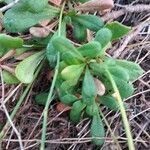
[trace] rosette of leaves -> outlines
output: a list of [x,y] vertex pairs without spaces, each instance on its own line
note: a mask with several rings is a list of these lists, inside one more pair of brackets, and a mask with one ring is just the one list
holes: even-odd
[[[79,47],[75,47],[69,40],[64,37],[57,36],[50,42],[55,50],[60,52],[61,56],[61,60],[60,64],[59,73],[56,85],[58,89],[60,99],[64,104],[72,106],[72,109],[70,113],[70,117],[72,121],[76,123],[81,120],[79,119],[87,114],[92,120],[91,127],[91,136],[93,137],[93,141],[96,145],[100,145],[104,143],[103,137],[105,136],[104,127],[102,120],[99,113],[99,105],[102,104],[114,111],[118,111],[118,104],[115,97],[114,90],[111,84],[108,72],[110,73],[117,86],[123,100],[124,99],[132,95],[134,91],[133,85],[129,82],[140,76],[143,72],[139,65],[129,61],[110,58],[104,55],[107,48],[113,40],[117,40],[129,32],[131,28],[129,28],[116,22],[107,24],[97,32],[94,40],[90,42]],[[101,81],[105,86],[106,90],[104,95],[99,95],[97,91],[96,82],[95,84],[94,77]]]

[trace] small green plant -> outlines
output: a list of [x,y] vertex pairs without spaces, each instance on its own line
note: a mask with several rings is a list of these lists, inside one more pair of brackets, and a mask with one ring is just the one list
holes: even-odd
[[[124,99],[132,95],[134,91],[133,85],[129,82],[137,78],[144,71],[136,64],[132,62],[123,60],[119,60],[111,58],[105,56],[105,46],[112,41],[110,37],[106,45],[102,43],[97,40],[101,33],[101,30],[108,32],[105,27],[98,32],[97,33],[95,39],[89,43],[85,44],[80,47],[76,48],[72,45],[70,41],[63,37],[59,36],[52,40],[52,44],[54,48],[60,52],[62,59],[60,63],[60,67],[58,77],[57,86],[59,90],[59,95],[60,99],[64,104],[72,106],[72,109],[70,113],[70,117],[72,121],[76,123],[80,121],[80,117],[85,115],[85,114],[92,118],[91,131],[91,135],[94,137],[103,137],[105,136],[104,132],[104,128],[99,113],[99,105],[102,104],[108,107],[112,110],[115,111],[119,110],[119,104],[116,97],[116,92],[111,82],[113,81],[117,87],[117,89],[121,95],[121,99]],[[106,90],[104,95],[98,95],[97,91],[98,87],[96,87],[95,78],[99,81],[99,80],[105,85]],[[93,139],[93,142],[98,145],[103,144],[104,140]],[[120,28],[125,28],[121,24]],[[81,95],[79,98],[75,95]],[[114,26],[115,24],[119,25],[115,21]],[[104,37],[106,32],[103,32]]]
[[[87,116],[92,120],[91,125],[91,135],[93,138],[93,142],[97,145],[102,145],[104,142],[105,132],[103,122],[101,118],[99,110],[101,104],[106,106],[114,111],[120,110],[128,139],[129,149],[133,150],[134,148],[129,126],[126,115],[123,100],[133,94],[134,90],[133,86],[131,82],[139,77],[143,72],[139,65],[130,61],[115,59],[107,56],[106,53],[107,48],[110,48],[113,41],[119,39],[128,33],[132,29],[117,22],[105,23],[99,17],[89,14],[80,14],[75,11],[71,2],[67,1],[69,10],[64,11],[66,2],[64,1],[61,9],[50,5],[48,5],[48,0],[36,1],[21,0],[18,4],[4,14],[3,21],[4,26],[7,31],[15,33],[20,32],[22,33],[28,31],[29,28],[35,25],[40,21],[47,19],[52,19],[59,16],[59,22],[58,29],[52,36],[51,34],[45,39],[37,39],[25,41],[18,37],[12,37],[5,34],[0,34],[0,45],[1,51],[0,55],[2,56],[7,53],[11,49],[15,47],[16,55],[31,49],[23,45],[32,45],[32,48],[40,50],[22,61],[15,67],[15,74],[11,74],[3,70],[4,81],[9,84],[15,84],[19,82],[26,84],[31,84],[35,79],[35,73],[39,65],[47,60],[52,68],[56,67],[51,87],[49,93],[42,93],[36,97],[36,102],[45,106],[43,125],[42,143],[41,150],[45,148],[44,147],[47,117],[47,111],[53,95],[54,87],[56,90],[59,98],[61,102],[72,107],[70,114],[70,119],[75,123],[79,122],[81,118]],[[73,28],[73,36],[76,41],[80,42],[81,46],[75,46],[66,36],[66,26],[70,24]],[[90,42],[87,43],[87,29],[96,32],[94,39]],[[45,100],[41,103],[41,97]],[[4,136],[1,132],[0,137]],[[81,3],[86,1],[80,0]]]

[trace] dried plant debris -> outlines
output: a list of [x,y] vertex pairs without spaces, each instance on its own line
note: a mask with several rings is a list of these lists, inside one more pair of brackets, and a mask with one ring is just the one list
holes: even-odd
[[76,7],[76,10],[83,11],[93,12],[96,11],[102,11],[106,10],[111,9],[113,8],[114,4],[113,0],[106,0],[108,1],[104,0],[92,0],[90,1],[89,1],[80,5]]

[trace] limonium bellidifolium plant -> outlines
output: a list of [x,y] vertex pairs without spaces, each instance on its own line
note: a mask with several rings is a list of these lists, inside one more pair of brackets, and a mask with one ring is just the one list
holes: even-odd
[[[28,33],[29,28],[37,24],[41,21],[48,19],[51,20],[55,18],[59,20],[58,26],[55,29],[55,33],[51,33],[45,38],[32,38],[28,40],[23,40],[20,36],[13,37],[5,33],[0,33],[0,56],[2,57],[11,50],[15,48],[15,54],[14,59],[21,54],[31,50],[35,50],[35,53],[18,63],[15,68],[15,73],[13,73],[8,70],[3,70],[3,77],[6,84],[13,84],[24,83],[25,86],[32,83],[35,79],[35,74],[39,66],[49,63],[50,68],[55,68],[55,72],[49,93],[41,93],[36,96],[36,102],[45,106],[46,111],[53,96],[54,89],[55,90],[60,101],[66,105],[71,106],[71,110],[69,114],[72,122],[77,123],[84,117],[89,117],[91,120],[91,137],[95,145],[102,145],[104,142],[105,133],[104,126],[100,112],[100,106],[104,105],[113,111],[121,111],[122,116],[125,127],[129,131],[129,126],[125,120],[126,116],[123,100],[127,98],[133,94],[134,90],[132,82],[142,75],[143,71],[139,65],[133,62],[125,60],[117,59],[108,56],[106,52],[108,48],[111,48],[112,42],[118,40],[130,32],[131,28],[121,24],[117,21],[106,23],[98,16],[91,14],[86,14],[79,12],[74,9],[74,1],[64,1],[60,8],[48,4],[48,0],[20,0],[20,2],[4,13],[3,19],[3,25],[6,31],[10,33]],[[91,31],[95,32],[94,37],[90,42],[87,42],[87,29]],[[72,35],[72,39],[67,38],[66,26],[71,26],[73,30]],[[44,133],[47,131],[43,131],[42,137],[43,143],[45,138]],[[82,3],[87,2],[82,0],[78,1]],[[130,136],[128,132],[126,136]],[[45,102],[45,95],[47,100]],[[11,2],[6,0],[5,2]],[[46,123],[46,119],[44,115],[45,121]],[[79,44],[74,44],[75,42]]]

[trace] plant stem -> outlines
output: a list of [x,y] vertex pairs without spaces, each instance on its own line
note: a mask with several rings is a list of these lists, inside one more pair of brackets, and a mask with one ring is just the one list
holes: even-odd
[[[45,150],[45,146],[46,134],[47,123],[48,113],[48,109],[50,104],[52,100],[52,96],[56,81],[58,73],[59,67],[60,58],[60,54],[58,51],[57,56],[57,63],[55,68],[55,72],[51,87],[49,93],[46,103],[43,113],[43,123],[42,130],[41,143],[40,150]],[[65,5],[65,0],[63,4],[62,5],[62,6],[59,19],[58,35],[59,37],[61,34],[61,28],[62,20],[63,12]]]
[[[28,85],[23,93],[19,99],[15,107],[14,108],[14,109],[10,116],[10,119],[13,120],[13,118],[14,118],[22,103],[28,92],[33,84],[33,83],[40,71],[43,65],[43,64],[42,62],[35,73],[34,77],[33,82]],[[10,126],[10,124],[8,120],[0,133],[0,140],[4,138],[2,137],[4,137],[7,130]]]
[[110,72],[108,71],[110,70],[106,70],[108,76],[113,87],[115,93],[116,99],[117,99],[121,114],[125,130],[127,138],[129,150],[135,150],[135,149],[132,136],[130,126],[128,121],[126,112],[124,107],[123,102],[121,97],[117,86]]
[[58,33],[59,37],[61,35],[61,31],[62,21],[63,12],[66,2],[65,0],[62,5],[62,7],[60,13],[59,22]]
[[50,104],[52,100],[52,96],[55,84],[57,78],[59,66],[60,56],[58,53],[57,58],[57,64],[55,68],[55,72],[51,87],[49,93],[46,103],[43,113],[43,123],[42,130],[41,145],[40,150],[44,150],[45,149],[45,145],[46,133],[47,124],[48,110]]

